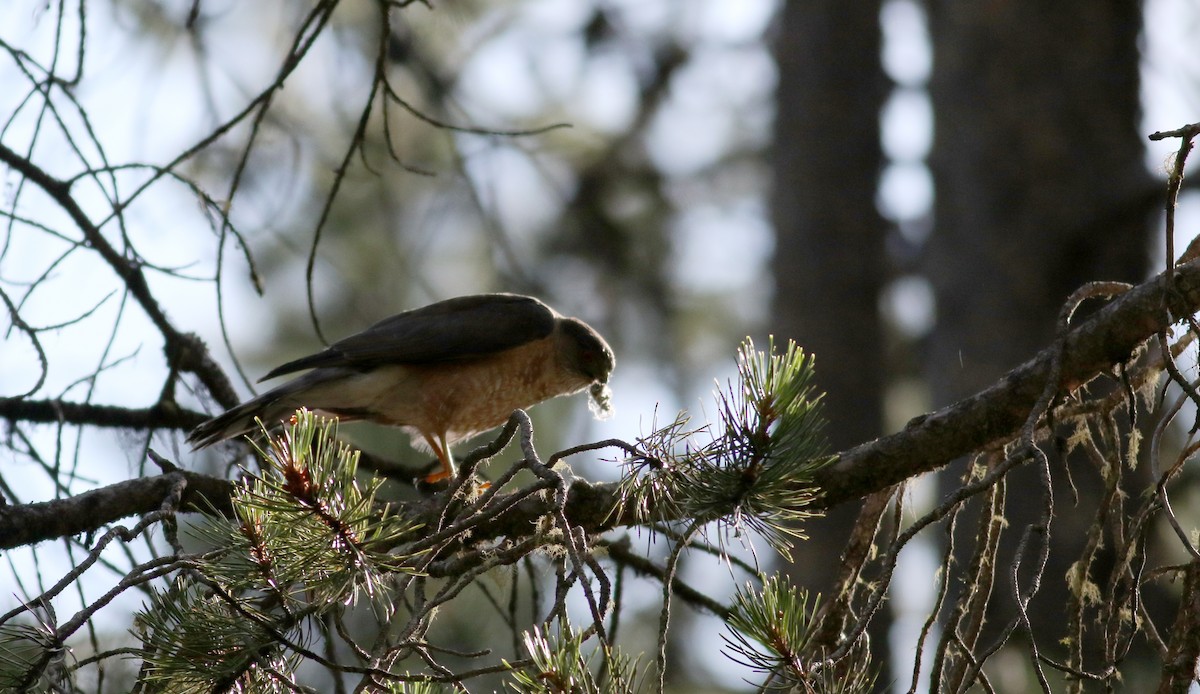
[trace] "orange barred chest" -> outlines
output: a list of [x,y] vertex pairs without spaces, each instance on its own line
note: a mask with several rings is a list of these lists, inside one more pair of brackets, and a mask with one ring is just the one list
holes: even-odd
[[547,338],[483,359],[425,366],[412,369],[412,375],[421,382],[415,390],[423,402],[406,404],[393,423],[409,425],[426,432],[447,432],[447,441],[453,442],[503,424],[515,409],[526,408],[552,397],[578,392],[589,385],[588,380],[563,368],[553,356],[552,338]]

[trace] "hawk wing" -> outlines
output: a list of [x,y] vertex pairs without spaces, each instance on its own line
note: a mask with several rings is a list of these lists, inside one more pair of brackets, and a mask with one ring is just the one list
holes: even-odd
[[511,294],[482,294],[454,298],[400,313],[380,321],[363,331],[335,343],[321,352],[286,363],[270,371],[260,381],[306,369],[325,367],[347,367],[364,370],[388,364],[416,364],[458,360],[492,355],[547,336],[554,330],[556,312],[535,298]]

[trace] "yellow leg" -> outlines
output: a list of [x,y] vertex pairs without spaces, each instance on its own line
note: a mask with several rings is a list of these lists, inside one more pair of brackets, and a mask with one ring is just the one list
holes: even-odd
[[450,448],[445,440],[444,436],[436,436],[423,435],[426,441],[442,465],[442,469],[426,476],[424,480],[427,483],[435,483],[455,476],[455,469]]

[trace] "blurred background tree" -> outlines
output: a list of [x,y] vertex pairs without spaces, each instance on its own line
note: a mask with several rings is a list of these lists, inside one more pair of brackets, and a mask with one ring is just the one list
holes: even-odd
[[[1140,72],[1160,68],[1142,64],[1144,39],[1142,3],[1004,3],[887,3],[843,7],[834,3],[783,3],[776,45],[780,74],[773,145],[774,179],[772,210],[778,245],[773,262],[777,285],[770,321],[773,332],[799,340],[817,354],[834,444],[841,449],[900,427],[909,418],[977,392],[1051,340],[1060,307],[1073,290],[1090,279],[1136,281],[1147,275],[1162,186],[1148,170]],[[824,520],[815,553],[826,557],[843,547],[854,509],[838,509]],[[1005,514],[1018,528],[1032,523],[1040,511],[1036,496],[1014,497]],[[795,566],[801,585],[832,585],[837,567],[818,562]],[[1056,538],[1071,549],[1055,556],[1050,575],[1064,575],[1086,528]],[[1080,506],[1091,507],[1101,490],[1093,476],[1073,479]],[[1051,604],[1066,602],[1065,585],[1044,586]],[[1033,488],[1032,470],[1023,470],[1015,484]],[[879,645],[889,628],[882,620],[873,632]],[[957,486],[961,471],[944,479],[947,489]],[[881,53],[882,36],[891,32],[890,49]]]
[[[1144,135],[1196,118],[1148,99],[1156,79],[1175,78],[1174,97],[1195,108],[1196,60],[1171,36],[1198,21],[1187,3],[924,3],[895,0],[851,6],[820,2],[407,2],[180,2],[12,3],[4,12],[0,142],[72,186],[121,263],[96,264],[93,241],[59,231],[65,218],[19,171],[8,171],[0,281],[12,323],[0,362],[0,395],[145,408],[161,402],[209,412],[247,395],[264,370],[404,308],[478,290],[532,293],[600,328],[617,350],[617,420],[597,426],[568,401],[534,411],[542,449],[611,436],[634,440],[676,410],[694,405],[732,371],[732,350],[746,334],[791,337],[815,354],[832,447],[839,451],[901,427],[909,418],[974,393],[1051,342],[1059,309],[1072,289],[1090,279],[1137,281],[1149,271],[1166,148],[1149,151]],[[151,445],[196,469],[230,462],[184,451],[176,424],[163,420],[116,434],[63,421],[48,427],[9,416],[3,492],[11,504],[62,496],[145,472]],[[691,646],[720,627],[716,618],[696,616],[693,639],[671,652],[679,687],[740,687],[738,671],[711,667],[710,653]],[[889,525],[886,497],[864,506],[845,504],[811,534],[800,555],[838,557],[857,516]],[[187,333],[202,335],[235,385],[214,377],[174,379]],[[414,467],[425,461],[391,432],[359,427],[355,441]],[[718,562],[687,557],[680,574],[725,600],[733,591]],[[791,569],[795,584],[828,593],[842,577],[833,561],[799,561]],[[70,566],[79,547],[31,550],[9,569],[22,585],[35,565]],[[156,312],[114,266],[141,270],[156,306],[180,334],[155,342]],[[1037,521],[1036,497],[1016,495],[1005,511],[1017,528]],[[887,664],[890,623],[883,613],[871,625],[876,664]],[[588,479],[617,479],[615,465],[578,461],[573,467]],[[456,629],[466,651],[479,634],[469,605]],[[1074,477],[1082,508],[1100,491],[1095,477]],[[1066,604],[1063,581],[1047,580],[1048,603]],[[918,508],[939,494],[920,487],[909,495]],[[1054,542],[1077,543],[1082,531],[1055,534]]]

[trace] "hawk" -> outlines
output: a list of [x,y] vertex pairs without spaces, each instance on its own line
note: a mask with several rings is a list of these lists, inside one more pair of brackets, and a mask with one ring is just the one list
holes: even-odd
[[196,450],[256,430],[255,417],[272,427],[302,406],[349,421],[360,420],[405,428],[416,447],[431,450],[441,464],[441,471],[426,479],[433,481],[455,475],[451,445],[503,424],[515,409],[528,407],[550,398],[589,390],[594,413],[603,418],[611,412],[608,382],[616,357],[603,337],[580,319],[563,316],[534,297],[498,293],[457,297],[394,315],[317,353],[284,364],[268,372],[260,381],[305,370],[308,372],[197,426],[186,438]]

